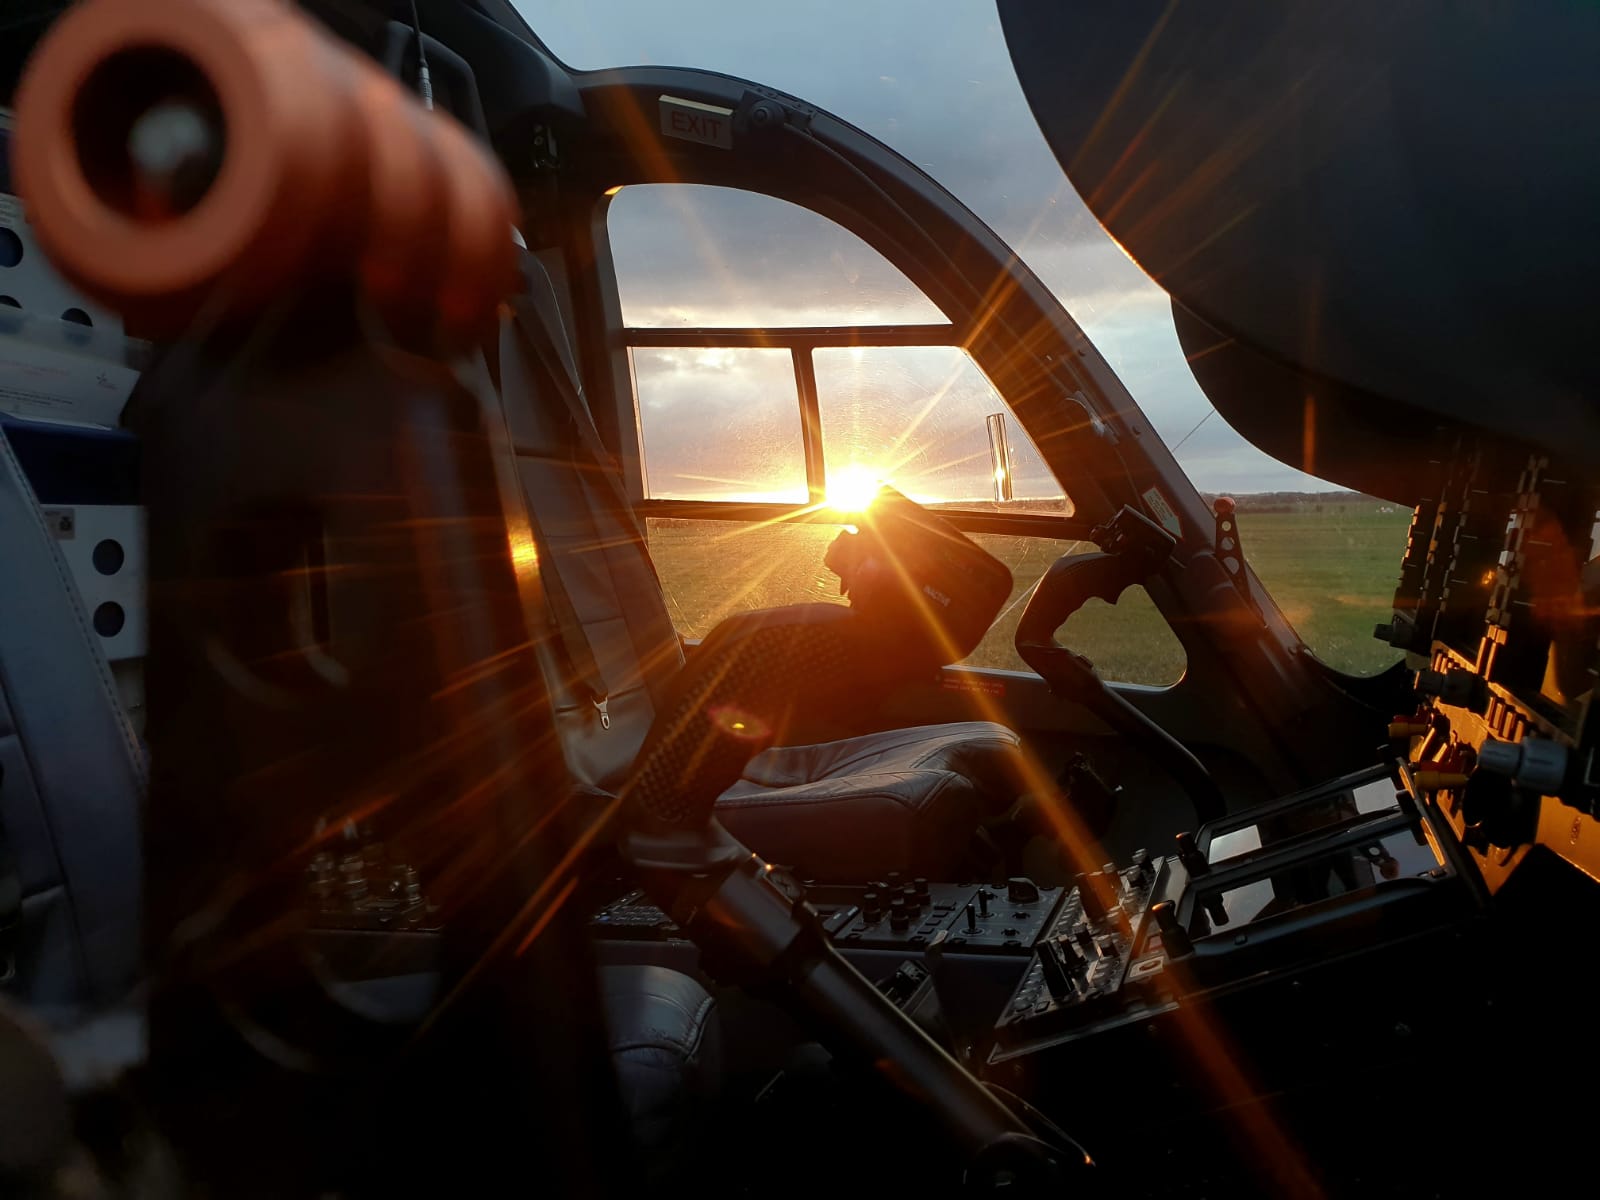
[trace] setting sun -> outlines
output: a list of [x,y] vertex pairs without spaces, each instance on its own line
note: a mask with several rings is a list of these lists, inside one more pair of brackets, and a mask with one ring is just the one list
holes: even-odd
[[872,468],[856,465],[852,465],[836,471],[830,471],[826,491],[826,500],[829,507],[848,513],[863,512],[870,506],[884,480]]

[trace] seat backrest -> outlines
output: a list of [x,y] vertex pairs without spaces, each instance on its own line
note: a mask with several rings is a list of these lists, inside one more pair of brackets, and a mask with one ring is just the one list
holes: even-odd
[[[683,654],[644,540],[624,497],[614,465],[601,460],[575,422],[587,419],[570,346],[566,344],[552,283],[532,254],[523,262],[531,286],[519,319],[505,319],[499,348],[500,390],[522,492],[537,539],[544,592],[563,588],[567,604],[543,604],[548,636],[539,640],[568,764],[576,777],[593,786],[612,791],[635,760],[668,683],[683,664]],[[583,687],[571,658],[582,653],[578,638],[586,642],[605,689],[604,715]],[[548,364],[533,348],[526,325],[537,318],[562,361]],[[557,391],[571,386],[576,404],[566,404]],[[552,367],[568,373],[565,381],[552,377]],[[557,619],[560,607],[567,608],[566,620]]]
[[0,890],[20,885],[20,915],[3,937],[16,968],[5,990],[50,1024],[70,1022],[88,1009],[123,998],[139,971],[141,941],[141,816],[146,777],[144,758],[69,572],[10,444],[0,427],[0,771]]

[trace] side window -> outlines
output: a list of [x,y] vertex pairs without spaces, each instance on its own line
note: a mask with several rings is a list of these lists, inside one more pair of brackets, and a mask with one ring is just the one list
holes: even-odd
[[882,480],[929,506],[1048,512],[1070,517],[1072,504],[1000,396],[965,350],[952,345],[821,347],[813,354],[828,491],[842,494]]
[[[683,636],[697,639],[735,612],[802,602],[844,602],[822,558],[843,517],[885,482],[956,522],[986,520],[992,527],[969,535],[1011,567],[1016,584],[1006,607],[967,665],[1022,671],[1011,641],[1024,604],[1043,571],[1061,555],[1094,548],[1045,534],[992,532],[996,513],[1072,517],[1073,502],[944,316],[905,275],[852,233],[815,213],[770,197],[697,184],[627,186],[611,199],[607,223],[629,353],[651,550],[675,624]],[[1129,591],[1118,606],[1085,607],[1063,632],[1112,679],[1168,685],[1182,675],[1184,657],[1173,633],[1142,592]]]
[[1404,551],[1412,511],[1387,500],[1346,492],[1272,493],[1237,497],[1237,519],[1242,551],[1291,624],[1318,658],[1338,670],[1359,675],[1376,674],[1394,665],[1400,652],[1373,637],[1374,625],[1391,619],[1397,563]]

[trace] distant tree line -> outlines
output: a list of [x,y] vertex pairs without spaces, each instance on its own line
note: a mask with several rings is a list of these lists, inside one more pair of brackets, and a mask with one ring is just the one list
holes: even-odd
[[1351,491],[1329,492],[1272,492],[1241,494],[1217,493],[1201,493],[1208,506],[1214,503],[1217,495],[1230,494],[1239,513],[1268,513],[1322,512],[1332,509],[1355,507],[1365,508],[1392,507],[1391,502],[1377,497]]

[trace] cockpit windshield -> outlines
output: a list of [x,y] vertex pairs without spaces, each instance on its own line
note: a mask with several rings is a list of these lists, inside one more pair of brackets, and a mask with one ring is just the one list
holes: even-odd
[[[637,0],[517,0],[522,16],[553,53],[578,70],[640,65],[684,66],[736,75],[799,97],[859,126],[925,170],[995,230],[1062,303],[1097,346],[1200,492],[1237,498],[1246,555],[1302,637],[1325,661],[1343,670],[1368,674],[1393,664],[1395,653],[1369,636],[1388,611],[1394,557],[1404,546],[1408,511],[1381,499],[1361,496],[1274,460],[1231,429],[1198,385],[1177,339],[1169,297],[1103,229],[1055,161],[1026,103],[995,12],[990,5],[945,5],[934,19],[914,0],[867,4],[823,0],[810,6],[743,11],[737,19],[708,0],[659,5]],[[844,314],[852,324],[935,322],[940,314],[870,248],[822,219],[766,198],[689,185],[625,188],[612,204],[609,222],[626,324],[718,327],[826,323],[819,314]],[[766,408],[745,406],[744,420],[761,424],[740,442],[762,466],[706,462],[703,443],[681,428],[683,453],[673,458],[666,398],[675,384],[699,396],[778,395],[767,383],[786,366],[774,351],[723,353],[712,373],[679,371],[682,350],[637,350],[634,366],[642,419],[662,431],[655,444],[645,429],[648,477],[665,494],[776,499],[802,495],[798,442],[773,442]],[[950,493],[951,479],[901,467],[895,482],[927,501],[961,501],[971,489]],[[925,352],[874,351],[886,379],[940,373]],[[987,462],[981,446],[952,449],[928,461],[963,460],[974,477]],[[1018,478],[1056,509],[1072,482],[1047,487]],[[1035,453],[1020,428],[1012,428],[1012,453],[1026,459]],[[900,416],[914,409],[899,395],[882,401]],[[1169,682],[1159,671],[1140,680]]]
[[[1028,109],[991,5],[943,6],[935,19],[916,0],[894,0],[866,5],[840,0],[742,11],[737,20],[712,0],[660,5],[638,0],[518,0],[517,8],[551,51],[578,70],[637,65],[685,66],[731,74],[783,90],[850,121],[925,169],[995,230],[1058,297],[1107,358],[1199,489],[1205,492],[1242,493],[1330,491],[1338,487],[1278,463],[1244,441],[1220,419],[1192,376],[1175,335],[1167,296],[1107,235],[1063,175]],[[766,265],[792,302],[827,293],[832,276],[827,256],[798,255]],[[730,320],[729,301],[748,302],[743,292],[706,295],[697,311],[680,313],[687,325],[755,324],[765,313]],[[668,197],[630,197],[630,219],[671,221]],[[714,248],[705,242],[683,246],[678,253],[709,255]],[[648,281],[620,276],[619,287],[648,289]]]

